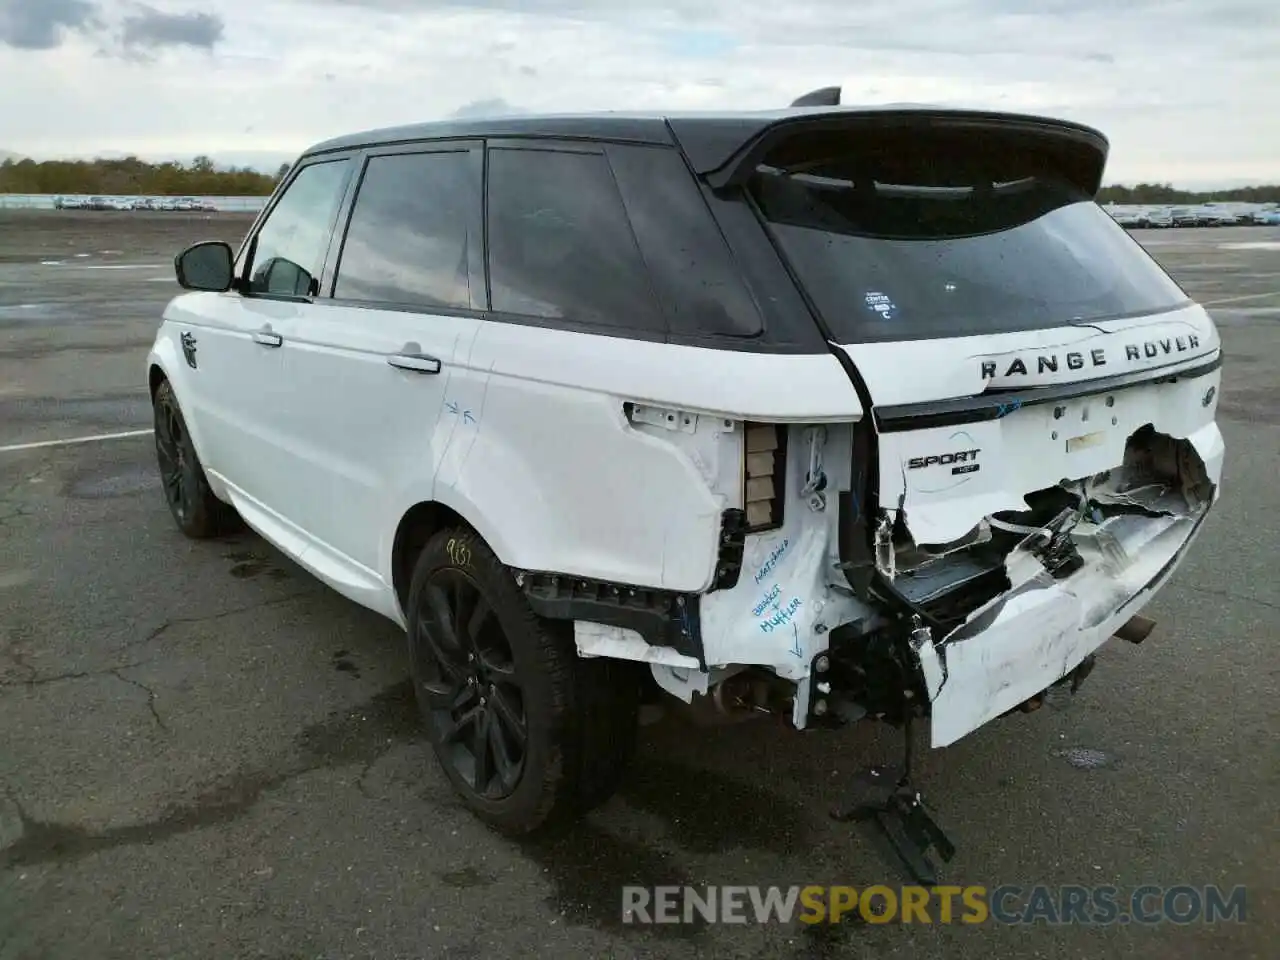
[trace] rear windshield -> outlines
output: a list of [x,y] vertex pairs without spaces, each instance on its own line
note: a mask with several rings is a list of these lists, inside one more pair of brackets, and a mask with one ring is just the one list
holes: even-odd
[[918,160],[895,156],[891,169],[853,151],[811,162],[759,166],[751,181],[750,191],[796,274],[839,342],[951,337],[1019,331],[1165,311],[1187,302],[1186,294],[1089,195],[1038,162],[1019,170],[1016,157],[966,170],[962,157],[941,162],[927,144],[916,144]]

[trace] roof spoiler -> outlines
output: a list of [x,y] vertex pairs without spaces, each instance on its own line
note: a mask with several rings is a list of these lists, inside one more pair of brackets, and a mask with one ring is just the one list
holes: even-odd
[[698,174],[715,190],[745,181],[764,156],[793,137],[800,138],[861,130],[875,138],[892,138],[899,143],[919,132],[937,137],[972,138],[1007,152],[1032,153],[1092,196],[1099,190],[1109,151],[1109,141],[1099,130],[1073,122],[1033,116],[966,109],[883,106],[861,110],[838,106],[757,120],[723,123],[707,132],[699,129],[700,139],[685,136],[686,124],[679,120],[668,121]]
[[841,86],[831,86],[811,91],[794,100],[789,106],[793,107],[824,106],[840,106]]

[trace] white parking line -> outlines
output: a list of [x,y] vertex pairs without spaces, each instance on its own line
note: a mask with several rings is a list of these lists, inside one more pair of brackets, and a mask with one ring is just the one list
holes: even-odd
[[1277,296],[1273,290],[1272,292],[1243,295],[1220,299],[1207,301],[1203,301],[1200,305],[1206,307],[1229,303],[1272,297]]
[[41,261],[42,266],[58,266],[69,265],[78,270],[145,270],[164,269],[167,265],[162,263],[102,264],[69,263],[65,261],[48,260],[50,261]]
[[1280,241],[1272,240],[1266,241],[1254,241],[1227,243],[1222,243],[1218,244],[1218,249],[1241,250],[1280,250]]
[[23,443],[0,446],[0,453],[21,451],[33,449],[104,441],[143,436],[153,434],[153,430],[149,428],[137,430],[56,440]]
[[162,264],[92,264],[88,265],[77,265],[80,269],[91,270],[122,270],[161,269],[166,265]]

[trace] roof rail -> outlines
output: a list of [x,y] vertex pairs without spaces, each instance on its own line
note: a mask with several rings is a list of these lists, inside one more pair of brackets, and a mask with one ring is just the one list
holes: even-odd
[[794,100],[790,106],[794,107],[817,106],[836,106],[840,104],[841,86],[832,86],[811,91]]

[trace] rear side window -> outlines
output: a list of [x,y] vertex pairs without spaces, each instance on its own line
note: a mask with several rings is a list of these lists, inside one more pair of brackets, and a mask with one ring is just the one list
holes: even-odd
[[873,133],[826,148],[817,159],[792,149],[784,162],[760,166],[749,189],[802,283],[839,341],[848,342],[953,337],[1027,330],[1164,311],[1186,303],[1186,294],[1093,199],[1032,149],[997,149],[978,132],[964,143],[933,144],[928,133],[916,132],[909,143],[877,144]]
[[318,285],[338,208],[347,185],[350,160],[317,162],[303,168],[285,190],[268,215],[255,238],[248,288],[250,293],[286,296],[312,296],[318,294]]
[[472,306],[469,285],[469,235],[480,209],[480,187],[470,155],[466,150],[375,156],[370,158],[355,201],[339,263],[333,297],[423,308],[467,309]]
[[490,148],[488,155],[488,227],[490,292],[494,311],[551,319],[589,326],[665,333],[666,326],[611,171],[604,154],[536,149]]
[[745,287],[732,256],[687,166],[674,148],[610,145],[607,153],[646,264],[673,334],[694,337],[754,337],[764,328],[758,308]]

